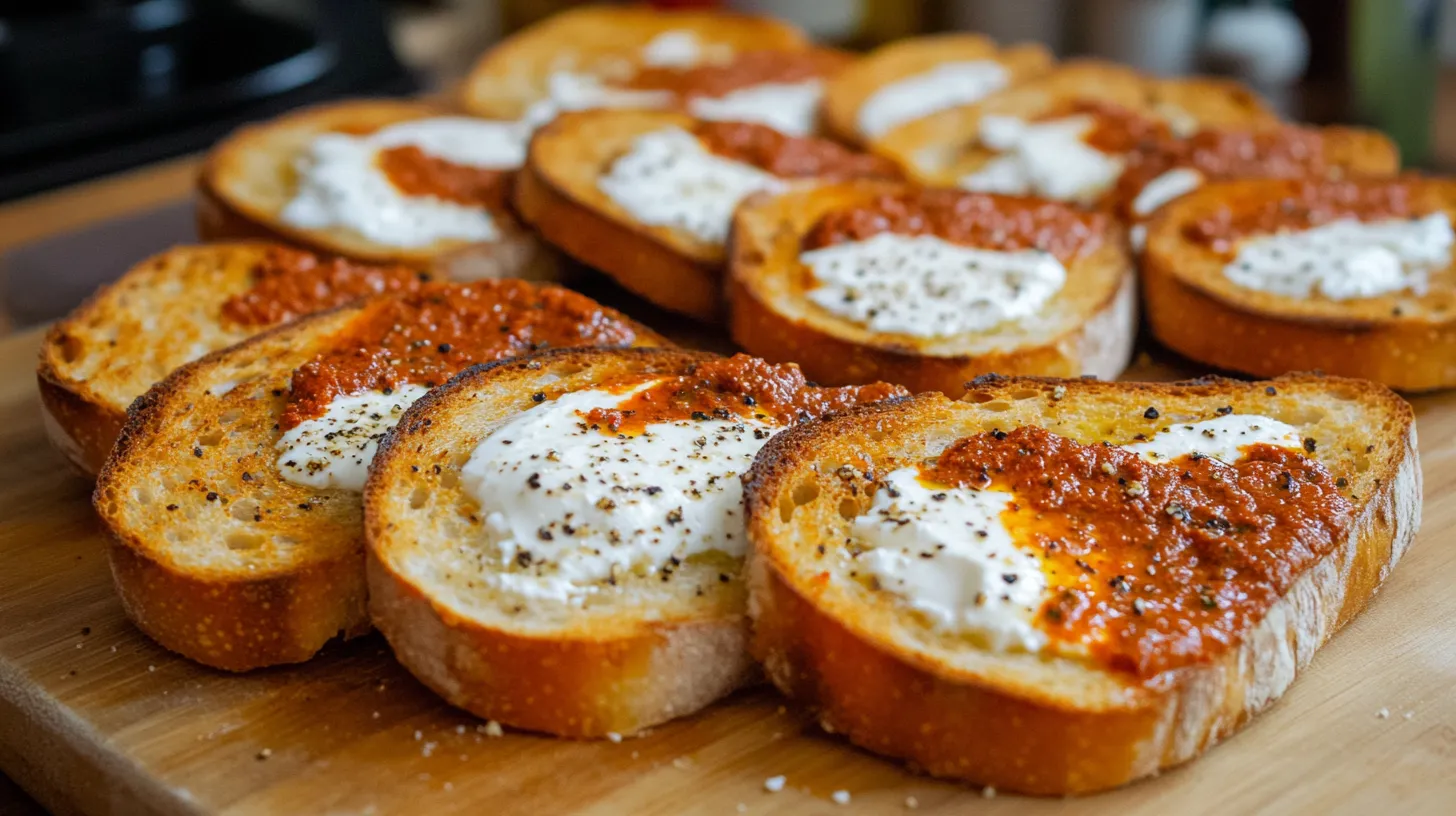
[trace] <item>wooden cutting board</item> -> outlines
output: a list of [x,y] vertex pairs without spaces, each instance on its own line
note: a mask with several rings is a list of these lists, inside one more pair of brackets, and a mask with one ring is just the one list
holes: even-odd
[[[739,694],[709,711],[621,743],[565,741],[517,733],[490,738],[476,719],[443,704],[396,665],[378,636],[338,646],[307,665],[231,677],[165,653],[128,624],[111,589],[101,530],[89,506],[89,483],[70,474],[45,441],[32,375],[37,332],[0,340],[0,767],[56,813],[429,814],[593,813],[676,814],[905,812],[911,796],[923,812],[1040,813],[1066,806],[1062,801],[1028,799],[929,780],[828,736],[766,688]],[[1426,496],[1424,531],[1370,608],[1324,650],[1284,699],[1241,734],[1193,764],[1155,779],[1074,803],[1080,813],[1456,813],[1456,543],[1450,534],[1456,515],[1456,394],[1417,400]],[[1173,371],[1144,363],[1133,373],[1162,380]],[[787,776],[783,792],[765,793],[765,778]],[[853,795],[847,807],[830,799],[840,789]]]

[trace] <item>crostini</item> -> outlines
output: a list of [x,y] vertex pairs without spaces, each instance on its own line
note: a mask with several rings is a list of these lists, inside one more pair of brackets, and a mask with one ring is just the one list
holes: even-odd
[[179,368],[137,401],[97,482],[93,504],[112,536],[109,561],[124,610],[141,630],[167,648],[209,666],[234,671],[307,660],[329,640],[367,632],[361,489],[378,442],[414,399],[472,364],[555,346],[658,345],[655,333],[575,292],[511,279],[463,284],[430,284],[415,291],[383,296],[300,319]]
[[403,665],[447,700],[478,715],[522,728],[573,737],[622,736],[697,711],[757,675],[748,653],[742,561],[746,550],[740,476],[767,439],[798,422],[905,393],[885,384],[836,389],[811,386],[794,366],[780,366],[749,358],[655,349],[559,351],[472,369],[412,406],[382,446],[365,491],[370,613]]
[[814,710],[825,729],[873,752],[905,759],[927,772],[1014,792],[1063,796],[1113,788],[1190,760],[1230,736],[1281,697],[1326,641],[1363,609],[1412,541],[1421,520],[1421,486],[1413,411],[1399,396],[1367,381],[1301,376],[1252,383],[1220,380],[1155,385],[992,378],[974,384],[960,402],[928,394],[797,428],[769,441],[746,478],[752,647],[775,686]]
[[176,247],[137,264],[114,283],[104,287],[50,329],[42,343],[37,373],[47,430],[55,446],[83,473],[95,476],[111,450],[132,402],[177,368],[208,353],[231,346],[280,323],[379,293],[415,290],[431,277],[408,266],[364,264],[273,244],[245,242]]
[[817,383],[838,384],[886,380],[918,391],[935,390],[958,396],[969,379],[988,372],[1115,378],[1128,363],[1136,330],[1136,284],[1123,230],[1111,217],[1050,201],[861,180],[748,200],[735,217],[727,292],[730,336],[747,351],[774,361],[796,360]]
[[755,192],[786,190],[792,186],[846,178],[898,178],[899,170],[887,159],[855,152],[824,139],[788,136],[761,124],[701,121],[673,111],[593,110],[563,115],[536,133],[514,191],[517,210],[550,243],[659,306],[705,321],[721,320],[725,244],[733,210],[742,199]]
[[523,160],[529,131],[519,124],[460,116],[423,102],[368,100],[322,105],[243,127],[217,144],[207,156],[198,183],[198,233],[206,241],[257,239],[279,241],[368,262],[405,264],[459,280],[501,277],[554,278],[557,261],[517,220],[507,204],[512,176]]
[[823,103],[825,124],[833,136],[849,144],[869,145],[900,126],[954,107],[968,105],[1046,72],[1054,64],[1052,54],[1040,45],[1022,44],[1002,49],[982,35],[957,33],[903,39],[877,48],[839,73],[828,85]]
[[1453,219],[1456,215],[1456,184],[1446,179],[1405,177],[1395,179],[1299,180],[1251,180],[1211,184],[1167,206],[1150,224],[1142,271],[1147,314],[1154,337],[1172,349],[1206,365],[1262,376],[1294,370],[1316,370],[1371,379],[1401,390],[1420,391],[1456,386],[1456,271],[1452,265]]
[[484,54],[463,87],[462,100],[465,109],[477,115],[497,119],[519,119],[529,127],[540,127],[566,111],[600,108],[675,108],[704,119],[760,122],[797,136],[815,131],[824,82],[850,61],[848,54],[812,46],[798,29],[775,19],[719,11],[650,9],[597,6],[563,12],[516,34]]

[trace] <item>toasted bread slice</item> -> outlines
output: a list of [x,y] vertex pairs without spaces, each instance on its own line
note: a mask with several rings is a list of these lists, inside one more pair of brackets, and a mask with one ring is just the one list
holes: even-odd
[[[632,150],[641,137],[674,128],[694,133],[728,133],[716,123],[700,122],[674,111],[596,110],[565,114],[537,132],[531,143],[527,163],[515,185],[515,204],[524,219],[538,229],[545,239],[573,257],[608,274],[620,284],[660,306],[708,322],[722,318],[722,271],[726,258],[726,246],[671,224],[643,224],[599,186],[602,178],[612,171],[615,161]],[[726,126],[743,129],[753,137],[739,146],[748,151],[762,144],[769,148],[758,155],[771,162],[780,156],[812,151],[828,157],[831,174],[847,166],[853,176],[898,177],[898,172],[889,161],[854,153],[825,140],[782,136],[765,127],[739,123]],[[813,171],[816,163],[808,162],[792,169]],[[809,183],[817,179],[802,178],[782,181]]]
[[1347,201],[1393,202],[1387,213],[1374,215],[1333,205],[1320,220],[1346,215],[1368,220],[1442,215],[1456,218],[1456,183],[1446,179],[1405,177],[1399,179],[1328,181],[1250,180],[1211,184],[1167,206],[1149,225],[1148,249],[1142,267],[1148,319],[1155,337],[1172,349],[1208,365],[1262,376],[1302,368],[1371,379],[1401,390],[1420,391],[1456,386],[1456,271],[1447,260],[1414,285],[1334,299],[1319,289],[1302,295],[1249,288],[1231,279],[1226,270],[1246,242],[1242,239],[1224,247],[1197,237],[1201,221],[1216,226],[1287,202],[1296,220],[1284,228],[1298,230],[1312,225],[1308,219],[1298,224],[1310,195],[1334,196]]
[[[1421,482],[1412,409],[1385,388],[1363,381],[1294,375],[1256,384],[1215,379],[1156,385],[987,378],[956,403],[934,394],[863,410],[782,434],[761,451],[745,483],[752,550],[748,567],[754,652],[776,686],[816,709],[825,728],[871,751],[905,759],[932,774],[1032,794],[1060,795],[1109,789],[1187,761],[1232,734],[1280,697],[1328,638],[1361,611],[1413,539],[1420,520]],[[1244,475],[1323,495],[1326,506],[1349,510],[1321,529],[1328,551],[1289,554],[1301,564],[1263,609],[1245,606],[1247,624],[1221,645],[1171,638],[1163,646],[1193,649],[1176,668],[1145,677],[1102,660],[1096,650],[999,648],[953,628],[939,627],[891,584],[868,580],[880,561],[856,527],[897,468],[920,466],[963,438],[994,451],[998,435],[1019,446],[1039,428],[1090,447],[1088,455],[1140,468],[1143,461],[1098,443],[1125,444],[1172,426],[1229,416],[1258,415],[1290,424],[1325,474],[1289,448],[1267,448],[1297,464],[1298,485],[1271,469],[1271,454]],[[1127,590],[1102,625],[1089,623],[1092,638],[1114,626],[1137,626],[1144,616],[1176,626],[1167,599],[1196,591],[1200,598],[1188,602],[1206,621],[1236,614],[1220,586],[1197,586],[1186,557],[1175,556],[1162,570],[1144,571],[1140,539],[1130,539],[1128,574],[1118,545],[1093,545],[1072,570],[1054,571],[1050,557],[1021,551],[1031,573],[981,574],[999,597],[1042,573],[1086,598]],[[1214,491],[1211,504],[1156,506],[1183,468],[1208,474],[1230,469],[1206,458],[1174,460],[1162,482],[1117,484],[1094,464],[1063,487],[1086,519],[1116,539],[1118,527],[1096,507],[1131,507],[1133,513],[1191,523],[1224,511]],[[945,542],[956,548],[981,540],[968,523],[961,534],[947,529]],[[931,495],[949,507],[975,488],[951,488],[965,493]],[[1005,524],[1020,507],[1013,503],[983,529]],[[1109,484],[1107,497],[1083,505],[1080,497]],[[1333,487],[1350,503],[1328,498]]]
[[[98,480],[94,506],[113,535],[111,558],[114,579],[126,612],[141,630],[166,647],[198,662],[232,671],[306,660],[334,636],[350,637],[367,631],[361,499],[358,486],[350,490],[332,479],[301,480],[297,474],[319,475],[318,456],[298,452],[304,444],[279,447],[302,367],[313,367],[313,383],[337,383],[341,397],[353,394],[347,367],[315,368],[338,357],[374,359],[370,337],[433,339],[477,325],[478,345],[438,348],[432,342],[397,352],[407,366],[434,361],[445,374],[476,361],[500,357],[544,339],[579,335],[584,345],[604,332],[650,346],[660,341],[655,334],[573,292],[514,281],[483,281],[470,284],[440,285],[415,293],[384,297],[303,318],[181,367],[138,400]],[[361,425],[358,412],[318,422],[335,430],[314,437],[317,446],[333,445],[329,460],[363,466],[391,417],[382,409]]]
[[[746,649],[740,471],[776,429],[839,404],[897,393],[885,386],[829,392],[805,388],[798,372],[747,358],[653,349],[559,351],[472,369],[413,406],[381,448],[365,492],[371,614],[402,664],[453,704],[510,725],[577,738],[627,734],[691,713],[740,686],[756,674]],[[598,417],[593,407],[620,406],[645,387],[649,396],[630,404],[651,414],[664,401],[657,389],[671,389],[666,410],[634,427],[631,412]],[[807,397],[790,417],[780,413],[797,394]]]
[[[805,239],[827,215],[859,208],[882,210],[885,201],[916,196],[913,187],[873,182],[849,182],[776,196],[753,199],[741,206],[735,219],[728,291],[731,336],[745,351],[772,360],[795,360],[814,381],[832,384],[890,381],[912,389],[959,395],[968,380],[987,372],[1115,378],[1129,362],[1136,331],[1136,285],[1123,231],[1113,220],[1052,202],[940,190],[929,194],[959,202],[966,214],[959,225],[967,229],[1000,213],[1027,213],[1033,233],[1049,234],[1054,218],[1068,219],[1087,230],[1086,241],[1065,258],[1065,281],[1033,314],[975,330],[936,335],[874,329],[871,323],[829,310],[808,295],[822,284],[801,258]],[[989,281],[967,276],[964,288],[981,286]],[[929,293],[916,290],[927,308],[937,305]]]
[[233,345],[278,324],[311,312],[335,307],[374,293],[416,288],[430,277],[409,267],[360,264],[267,243],[225,243],[174,248],[141,262],[51,327],[42,344],[37,373],[47,429],[55,446],[84,474],[96,475],[111,450],[132,402],[173,370],[208,353]]
[[[298,163],[318,137],[335,132],[362,137],[393,125],[452,114],[430,103],[379,99],[327,104],[290,113],[269,121],[245,126],[217,144],[208,155],[198,181],[198,233],[204,241],[247,240],[278,241],[368,262],[406,264],[457,280],[509,277],[549,280],[557,278],[557,260],[523,227],[506,204],[507,195],[485,194],[492,200],[486,209],[499,237],[481,242],[441,237],[421,246],[397,246],[376,241],[347,226],[303,227],[285,221],[284,210],[300,191]],[[499,185],[509,187],[509,171]]]
[[957,106],[895,128],[872,143],[871,150],[896,160],[911,177],[926,184],[954,186],[965,176],[981,169],[998,154],[981,143],[981,122],[986,116],[1009,117],[1029,122],[1075,114],[1080,106],[1103,106],[1158,123],[1182,136],[1202,128],[1245,129],[1278,125],[1278,120],[1251,92],[1236,83],[1205,79],[1155,80],[1121,65],[1094,60],[1069,61],[1045,74],[974,104]]
[[[810,45],[803,33],[791,25],[771,18],[721,11],[655,9],[597,5],[561,12],[508,38],[480,58],[462,88],[462,104],[467,111],[486,118],[512,120],[525,117],[533,104],[547,98],[552,75],[561,72],[590,76],[609,86],[627,84],[648,64],[683,67],[700,62],[723,62],[744,51],[797,50]],[[673,47],[653,56],[651,44],[665,35],[676,40]]]
[[[1051,52],[1039,45],[1025,43],[1001,49],[992,39],[976,34],[956,33],[924,36],[899,40],[875,49],[839,74],[826,88],[824,103],[824,119],[830,133],[845,143],[867,145],[884,135],[877,125],[862,120],[865,105],[878,93],[893,85],[924,76],[943,66],[988,61],[999,63],[1005,72],[1005,85],[985,88],[991,92],[1013,86],[1046,72],[1054,64]],[[940,109],[931,105],[928,110],[904,121],[915,121]],[[926,91],[901,87],[890,92],[922,93]]]

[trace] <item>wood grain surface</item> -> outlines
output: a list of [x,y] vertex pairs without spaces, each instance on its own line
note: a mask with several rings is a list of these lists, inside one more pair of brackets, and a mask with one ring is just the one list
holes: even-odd
[[[378,636],[335,647],[306,666],[230,676],[192,664],[155,646],[126,622],[110,585],[102,535],[88,502],[90,483],[70,474],[44,439],[31,371],[39,334],[31,331],[0,343],[0,767],[55,813],[429,813],[435,816],[458,813],[796,813],[905,812],[910,796],[925,812],[1043,813],[1069,804],[1004,795],[929,780],[828,736],[766,688],[739,694],[707,712],[622,742],[573,742],[523,734],[486,735],[479,721],[441,703],[397,666]],[[1456,562],[1449,531],[1456,519],[1456,399],[1455,395],[1417,401],[1427,493],[1423,534],[1369,610],[1327,647],[1285,698],[1244,732],[1187,767],[1122,790],[1075,801],[1077,813],[1452,813],[1456,802]],[[1134,373],[1162,380],[1175,370],[1142,362]],[[764,779],[785,774],[785,790],[768,794]],[[830,799],[840,789],[852,794],[847,807]]]

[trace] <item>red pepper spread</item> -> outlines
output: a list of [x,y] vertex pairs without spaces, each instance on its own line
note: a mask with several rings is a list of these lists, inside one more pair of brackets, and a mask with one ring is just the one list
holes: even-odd
[[555,286],[537,286],[513,279],[460,284],[431,283],[411,293],[370,303],[330,344],[330,348],[293,372],[290,398],[280,424],[285,430],[322,413],[336,396],[372,390],[387,391],[408,383],[432,388],[472,365],[551,347],[584,346],[627,346],[638,338],[632,322],[581,294]]
[[961,245],[999,251],[1038,249],[1055,255],[1064,262],[1098,247],[1106,227],[1106,216],[1042,199],[940,189],[926,189],[878,196],[869,202],[826,213],[806,235],[803,249],[810,250],[841,243],[864,240],[884,232],[911,235],[933,235]]
[[634,88],[645,90],[664,90],[683,97],[721,97],[743,88],[766,83],[797,83],[829,76],[845,65],[850,59],[847,55],[825,50],[760,50],[740,53],[731,60],[723,63],[697,65],[686,69],[663,67],[646,67],[635,76],[630,84]]
[[308,252],[280,247],[270,247],[252,272],[253,283],[250,289],[226,299],[220,311],[224,318],[245,326],[266,326],[280,323],[372,295],[417,290],[430,276],[405,266],[378,266],[337,258],[326,258]]
[[1093,119],[1093,127],[1083,136],[1082,141],[1091,147],[1104,153],[1117,154],[1155,150],[1175,139],[1168,125],[1161,120],[1140,114],[1127,108],[1109,103],[1084,100],[1079,100],[1046,116],[1040,117],[1039,122],[1085,115]]
[[1273,199],[1234,200],[1207,216],[1184,226],[1184,235],[1190,241],[1206,245],[1216,252],[1229,253],[1240,239],[1255,235],[1270,234],[1285,230],[1303,230],[1343,218],[1353,218],[1364,221],[1417,217],[1417,188],[1408,180],[1335,181],[1329,180],[1308,180],[1290,184],[1285,195]]
[[[630,397],[615,409],[596,408],[584,414],[585,419],[604,433],[637,434],[649,424],[691,419],[754,419],[781,424],[805,421],[859,405],[908,394],[903,387],[883,383],[833,388],[810,385],[796,364],[773,364],[752,356],[741,355],[699,363],[682,375],[668,378]],[[632,386],[641,380],[611,385]]]
[[1041,555],[1052,595],[1039,612],[1038,626],[1054,641],[1086,646],[1105,666],[1146,679],[1173,668],[1209,661],[1235,645],[1302,573],[1335,548],[1351,522],[1353,509],[1323,465],[1297,452],[1263,443],[1249,446],[1243,459],[1232,465],[1201,455],[1155,464],[1115,445],[1082,445],[1034,426],[1007,432],[994,431],[963,438],[946,449],[922,476],[943,485],[1010,491],[1016,497],[1002,518],[1022,547]]
[[503,210],[509,192],[510,176],[509,171],[460,165],[432,155],[413,145],[403,145],[379,151],[377,158],[378,166],[393,185],[403,194],[409,196],[432,196],[449,202],[494,210]]
[[694,128],[694,133],[708,150],[723,157],[748,164],[783,178],[822,178],[835,179],[868,178],[898,179],[902,176],[897,166],[891,161],[882,157],[856,152],[827,139],[789,136],[764,125],[755,123],[703,121]]

